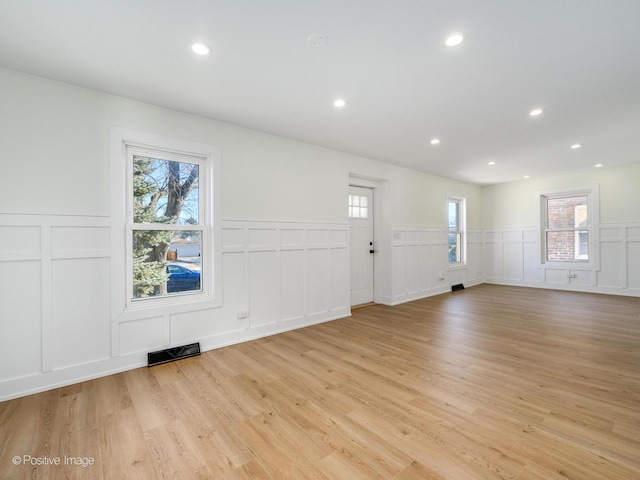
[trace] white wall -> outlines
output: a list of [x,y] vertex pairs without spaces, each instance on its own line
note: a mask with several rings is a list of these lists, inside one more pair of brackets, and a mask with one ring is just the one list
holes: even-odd
[[[580,174],[524,181],[492,186],[483,188],[484,262],[483,269],[485,282],[627,295],[640,296],[640,162],[621,167],[594,169]],[[599,184],[600,212],[600,226],[598,243],[600,266],[599,271],[594,271],[540,268],[537,218],[538,212],[536,192]]]
[[[0,400],[146,364],[146,352],[168,346],[200,341],[205,350],[348,315],[348,224],[346,204],[350,175],[379,179],[381,204],[379,238],[379,300],[392,304],[449,290],[450,284],[481,282],[478,234],[481,227],[482,193],[480,188],[375,161],[269,135],[220,122],[27,75],[0,69],[0,233],[0,347],[7,362],[0,363]],[[222,233],[223,307],[112,321],[111,289],[119,283],[110,278],[113,246],[110,242],[109,131],[113,126],[222,148]],[[466,196],[470,231],[469,266],[464,270],[446,271],[445,233],[447,193]],[[237,320],[237,310],[250,310],[248,319]],[[435,276],[444,270],[445,281]]]
[[[225,123],[35,77],[0,69],[0,265],[0,347],[6,360],[0,364],[0,400],[144,365],[147,351],[197,341],[209,349],[349,315],[348,226],[346,199],[350,178],[375,179],[378,211],[377,300],[391,305],[447,291],[452,284],[488,282],[640,295],[640,164],[589,171],[579,175],[526,181],[482,188],[230,125]],[[109,171],[109,133],[112,126],[221,147],[223,307],[114,321],[111,291],[118,283],[110,279],[112,258]],[[537,269],[535,191],[598,183],[600,187],[600,271],[576,273],[576,278],[568,279],[567,272]],[[449,269],[446,259],[446,194],[466,196],[468,219],[468,263],[464,269]],[[238,320],[237,310],[250,310],[249,318]]]

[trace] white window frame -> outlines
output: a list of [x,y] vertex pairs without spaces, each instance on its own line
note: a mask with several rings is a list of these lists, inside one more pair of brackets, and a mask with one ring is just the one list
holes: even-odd
[[[467,261],[467,247],[466,216],[466,198],[462,196],[448,194],[447,196],[446,209],[446,229],[447,227],[446,238],[447,264],[449,269],[453,270],[466,267]],[[449,259],[449,233],[460,234],[460,260],[456,262],[451,262]],[[451,231],[449,229],[449,203],[458,203],[460,207],[459,210],[459,230]]]
[[[208,158],[200,155],[193,155],[166,149],[151,148],[132,142],[128,142],[125,147],[127,152],[127,188],[128,194],[126,243],[127,253],[126,257],[127,265],[127,307],[131,307],[139,302],[154,302],[164,297],[153,297],[133,298],[133,261],[132,257],[133,247],[133,232],[145,230],[150,231],[174,231],[191,230],[200,232],[202,267],[210,264],[209,256],[211,241],[211,235],[212,217],[210,196],[211,184],[211,178]],[[183,163],[197,164],[199,168],[198,194],[199,204],[199,216],[197,225],[146,223],[138,223],[134,222],[133,168],[134,156],[139,156]],[[202,295],[210,285],[210,268],[202,268],[201,273],[201,291],[188,291],[171,294],[171,296],[184,295]]]
[[[599,209],[599,184],[582,186],[554,189],[536,192],[536,202],[538,209],[538,236],[537,240],[539,256],[539,268],[548,269],[580,270],[589,271],[598,271],[600,267],[599,258],[599,232],[600,228]],[[587,196],[588,227],[580,228],[580,231],[589,231],[588,260],[577,258],[573,261],[547,261],[546,241],[547,227],[547,200],[558,198],[577,197],[582,196]],[[577,230],[575,242],[579,242]]]
[[[220,220],[220,149],[216,146],[191,142],[119,128],[112,128],[110,133],[111,177],[111,227],[112,319],[119,321],[147,318],[151,316],[194,311],[222,306],[222,278],[220,241],[221,235]],[[201,231],[201,247],[203,254],[201,269],[201,291],[133,300],[132,232],[135,227],[133,220],[133,154],[149,155],[168,160],[188,161],[199,164],[199,193],[201,222],[199,226],[162,224],[158,229],[167,230],[177,230],[192,229]]]

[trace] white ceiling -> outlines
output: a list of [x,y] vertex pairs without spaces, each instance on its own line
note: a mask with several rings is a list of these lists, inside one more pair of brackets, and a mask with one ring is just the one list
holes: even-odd
[[[640,0],[104,0],[1,0],[0,5],[0,66],[205,116],[294,139],[477,184],[489,184],[521,179],[525,174],[538,177],[590,170],[596,162],[611,166],[640,161],[636,140],[640,133]],[[467,41],[453,50],[443,47],[443,38],[452,31],[464,31]],[[210,57],[198,57],[189,50],[193,41],[204,41],[213,48]],[[306,40],[312,34],[326,34],[329,43],[318,49]],[[339,111],[331,104],[336,97],[346,98],[348,105]],[[529,117],[528,112],[538,105],[546,110],[540,117]],[[428,142],[435,136],[442,140],[437,147]],[[570,150],[573,143],[583,143],[582,149]]]

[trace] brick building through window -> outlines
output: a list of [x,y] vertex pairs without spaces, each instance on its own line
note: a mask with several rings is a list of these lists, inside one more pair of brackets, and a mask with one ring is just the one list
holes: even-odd
[[546,260],[554,262],[588,261],[589,257],[589,230],[588,195],[552,198],[546,198]]

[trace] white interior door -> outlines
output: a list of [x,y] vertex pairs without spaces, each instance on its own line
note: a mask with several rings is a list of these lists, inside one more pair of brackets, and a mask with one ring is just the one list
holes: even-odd
[[373,264],[374,260],[373,225],[373,190],[369,188],[350,186],[349,195],[350,241],[350,296],[351,306],[372,302],[374,297],[374,285]]

